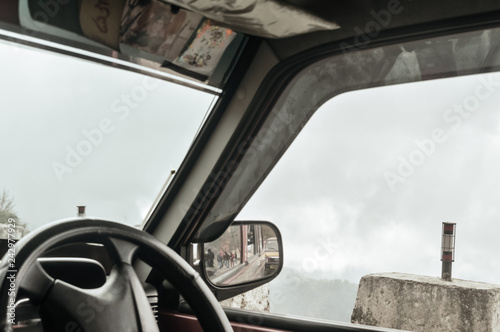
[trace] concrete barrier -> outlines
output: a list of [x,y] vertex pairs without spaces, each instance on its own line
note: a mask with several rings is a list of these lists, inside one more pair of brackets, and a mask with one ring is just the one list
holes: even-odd
[[484,283],[455,279],[449,282],[436,277],[421,276],[397,273],[384,273],[364,276],[360,282],[355,305],[351,318],[352,323],[392,328],[413,331],[438,331],[463,332],[479,331],[483,332],[500,331],[500,285],[495,285]]

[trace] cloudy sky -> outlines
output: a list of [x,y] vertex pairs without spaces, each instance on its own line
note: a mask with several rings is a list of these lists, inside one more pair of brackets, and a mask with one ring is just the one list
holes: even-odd
[[453,268],[453,277],[500,284],[500,266],[496,258],[500,248],[497,234],[500,230],[500,137],[499,133],[500,75],[489,74],[379,88],[344,94],[332,99],[319,109],[239,216],[239,219],[270,220],[280,227],[284,240],[285,264],[316,278],[347,279],[355,283],[367,273],[398,272],[437,276],[441,274],[440,250],[442,222],[457,222],[456,259]]
[[87,205],[87,215],[104,217],[135,225],[141,223],[172,169],[178,168],[214,97],[208,94],[105,66],[0,42],[0,89],[1,101],[0,124],[0,189],[6,189],[14,199],[19,217],[33,229],[46,222],[76,216],[76,205]]

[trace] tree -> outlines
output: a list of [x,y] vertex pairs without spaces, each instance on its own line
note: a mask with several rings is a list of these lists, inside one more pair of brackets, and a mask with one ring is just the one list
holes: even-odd
[[0,196],[0,223],[4,223],[4,224],[8,223],[8,219],[11,218],[15,219],[17,223],[20,220],[14,210],[15,205],[13,200],[9,195],[5,188]]
[[13,198],[11,198],[7,191],[4,189],[0,195],[0,225],[5,225],[0,228],[0,239],[4,239],[7,238],[8,227],[7,224],[9,224],[9,217],[15,220],[14,224],[15,226],[16,232],[13,234],[15,238],[20,238],[27,234],[29,231],[27,228],[27,224],[20,221],[20,219],[16,213],[14,209],[15,206]]
[[262,232],[264,240],[264,241],[272,237],[276,237],[276,234],[272,228],[266,225],[263,225],[262,228]]

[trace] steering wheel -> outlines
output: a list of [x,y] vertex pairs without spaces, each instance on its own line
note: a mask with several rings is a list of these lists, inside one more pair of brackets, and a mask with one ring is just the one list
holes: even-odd
[[[196,271],[174,251],[149,234],[119,223],[96,219],[79,218],[60,221],[33,231],[17,242],[10,252],[15,254],[15,261],[9,252],[2,258],[0,266],[0,302],[1,310],[6,309],[0,323],[2,331],[12,331],[11,319],[18,288],[21,287],[33,303],[40,306],[41,321],[47,320],[51,331],[159,331],[157,324],[147,297],[139,279],[132,266],[133,259],[137,256],[162,273],[185,298],[196,315],[203,329],[207,331],[232,331],[231,325],[215,297]],[[83,289],[48,275],[36,259],[53,246],[83,241],[92,243],[102,243],[115,262],[110,274],[103,286],[96,289]]]

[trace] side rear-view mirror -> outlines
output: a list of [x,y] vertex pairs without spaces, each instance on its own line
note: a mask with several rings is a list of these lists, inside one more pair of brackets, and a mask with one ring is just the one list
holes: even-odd
[[214,241],[203,244],[203,252],[200,264],[202,273],[216,294],[219,300],[230,297],[259,286],[272,280],[279,274],[283,265],[283,246],[280,232],[273,223],[262,221],[235,221],[221,236]]

